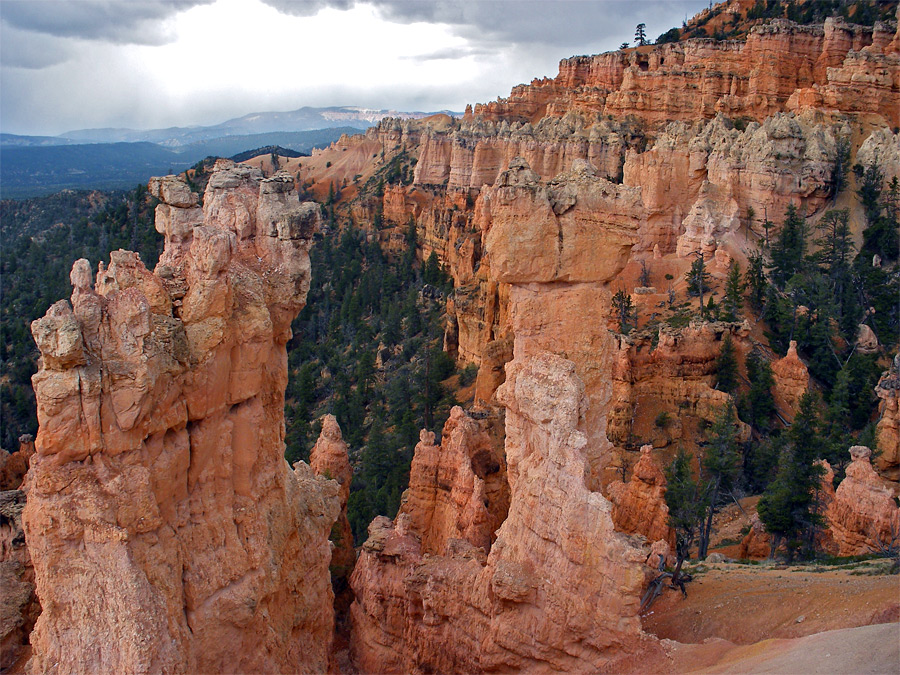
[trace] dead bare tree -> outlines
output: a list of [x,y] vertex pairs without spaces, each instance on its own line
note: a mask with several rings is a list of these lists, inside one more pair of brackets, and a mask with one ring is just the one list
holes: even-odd
[[880,532],[876,531],[873,525],[869,525],[869,538],[871,542],[868,547],[871,553],[886,558],[893,558],[900,561],[900,521],[892,521],[888,532],[885,536]]

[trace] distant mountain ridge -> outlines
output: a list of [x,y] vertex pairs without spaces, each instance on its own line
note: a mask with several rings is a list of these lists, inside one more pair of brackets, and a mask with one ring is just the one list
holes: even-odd
[[[279,132],[297,132],[342,127],[351,127],[357,130],[363,130],[377,123],[386,117],[394,117],[402,119],[417,119],[429,116],[436,112],[407,112],[392,110],[380,110],[358,107],[346,107],[336,106],[320,108],[306,106],[293,111],[277,112],[255,112],[211,126],[172,127],[160,129],[143,130],[106,128],[75,130],[61,134],[59,138],[79,142],[150,142],[172,148],[221,137]],[[450,111],[437,111],[452,115],[461,115]]]

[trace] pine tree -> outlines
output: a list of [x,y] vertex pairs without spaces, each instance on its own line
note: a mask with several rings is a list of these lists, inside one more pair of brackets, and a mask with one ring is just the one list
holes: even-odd
[[612,297],[612,305],[616,313],[618,319],[620,332],[625,333],[632,326],[636,318],[636,312],[630,294],[621,289]]
[[756,252],[748,255],[748,268],[745,274],[745,282],[746,286],[749,290],[749,298],[751,305],[755,310],[760,311],[764,304],[768,282],[765,271],[765,259],[762,252]]
[[679,447],[676,455],[669,467],[665,471],[667,482],[665,498],[669,511],[669,525],[676,531],[676,549],[679,570],[682,562],[690,557],[690,550],[700,526],[704,511],[697,483],[692,476],[690,456],[683,447]]
[[759,516],[772,537],[771,555],[782,542],[786,542],[789,560],[801,546],[809,555],[813,550],[816,531],[822,519],[818,511],[818,494],[824,469],[816,461],[820,455],[822,446],[816,413],[817,402],[814,395],[808,392],[801,397],[797,414],[787,434],[787,444],[781,456],[776,477],[761,498],[758,507]]
[[836,476],[841,477],[845,466],[849,458],[847,450],[853,443],[850,433],[852,426],[850,408],[850,397],[849,374],[847,369],[842,369],[838,374],[831,392],[829,403],[826,409],[822,426],[822,434],[824,443],[822,455],[831,465],[835,470]]
[[724,297],[721,304],[721,308],[722,320],[731,322],[739,320],[741,316],[743,287],[740,266],[735,260],[730,267],[725,286]]
[[705,313],[706,309],[704,306],[703,299],[704,292],[708,289],[708,283],[709,275],[705,267],[705,262],[701,253],[693,262],[690,269],[685,276],[688,293],[693,296],[699,296],[700,302],[700,312],[702,317]]
[[737,389],[739,376],[737,360],[733,343],[730,332],[726,332],[723,338],[720,354],[716,361],[717,375],[717,383],[716,388],[721,391],[732,393]]
[[436,252],[433,249],[426,261],[423,272],[423,279],[425,283],[433,285],[440,285],[442,281],[441,277],[442,273],[439,260]]
[[701,464],[704,475],[704,499],[705,513],[700,529],[699,544],[699,559],[706,558],[713,518],[722,506],[723,497],[730,495],[740,473],[740,452],[737,434],[735,407],[730,399],[720,410],[711,429],[708,441],[704,449]]
[[790,204],[786,211],[784,224],[771,250],[772,272],[772,280],[778,288],[784,288],[785,284],[793,275],[802,270],[807,246],[806,239],[806,225],[805,220],[798,212],[794,205]]
[[639,46],[643,46],[647,44],[646,33],[646,23],[639,23],[636,27],[634,40]]
[[771,392],[774,380],[769,362],[755,348],[747,356],[746,363],[748,378],[750,385],[746,399],[748,415],[745,419],[753,428],[765,432],[769,429],[771,416],[775,412],[774,399]]

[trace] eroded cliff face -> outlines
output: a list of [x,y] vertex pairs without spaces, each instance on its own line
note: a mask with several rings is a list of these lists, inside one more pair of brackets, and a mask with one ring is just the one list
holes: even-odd
[[34,573],[22,526],[22,514],[25,504],[25,494],[20,490],[2,490],[0,494],[0,669],[10,668],[19,659],[28,643],[28,637],[40,612],[40,605],[35,595]]
[[775,113],[811,105],[849,112],[873,112],[883,115],[893,127],[900,119],[896,74],[897,65],[896,26],[879,23],[872,28],[854,25],[839,19],[827,19],[823,26],[801,26],[780,19],[752,28],[745,42],[697,39],[659,46],[651,51],[621,51],[562,60],[557,78],[539,80],[514,88],[510,97],[474,107],[474,114],[492,120],[515,119],[532,123],[546,116],[559,116],[569,111],[617,115],[634,114],[651,121],[688,120],[713,117],[717,112],[761,120]]
[[[510,494],[509,511],[488,554],[468,541],[451,520],[450,531],[463,536],[446,539],[440,554],[435,548],[434,532],[446,532],[446,519],[427,523],[403,511],[394,522],[382,517],[372,522],[351,582],[357,598],[352,607],[353,651],[358,667],[367,672],[575,672],[603,667],[634,650],[640,638],[637,598],[643,583],[645,552],[614,528],[609,501],[586,486],[589,472],[587,439],[581,431],[588,402],[574,363],[546,351],[514,360],[498,395],[506,411],[506,453]],[[449,449],[471,434],[473,425],[460,410],[448,423],[446,445]],[[417,449],[417,456],[434,452],[424,441]],[[423,493],[422,486],[411,484],[409,494]],[[426,556],[425,543],[436,552]],[[468,509],[465,502],[456,514]]]
[[299,203],[289,175],[263,179],[259,172],[221,160],[209,181],[202,208],[185,183],[174,177],[151,180],[150,191],[158,200],[156,227],[165,234],[165,250],[154,273],[146,269],[135,253],[118,250],[92,283],[90,263],[80,259],[72,269],[72,302],[60,301],[31,327],[43,359],[34,380],[40,425],[34,458],[24,488],[28,494],[23,520],[43,611],[32,634],[32,672],[271,672],[324,670],[333,627],[328,534],[339,510],[338,483],[317,477],[304,463],[291,470],[284,460],[283,408],[287,371],[285,344],[290,336],[290,322],[304,305],[310,274],[308,251],[319,217],[317,205]]
[[[503,380],[503,364],[512,358],[513,317],[507,273],[488,252],[490,241],[507,235],[502,225],[493,235],[484,215],[489,193],[500,188],[503,176],[527,164],[531,179],[548,189],[557,178],[587,170],[609,182],[608,197],[594,202],[598,220],[635,222],[631,251],[672,261],[698,253],[725,272],[732,258],[745,266],[747,253],[758,248],[766,235],[774,235],[790,203],[813,222],[827,209],[835,207],[833,190],[841,147],[850,148],[850,163],[878,161],[887,180],[900,172],[897,135],[891,130],[900,124],[900,41],[895,24],[880,23],[870,29],[831,18],[822,26],[800,26],[781,20],[754,27],[745,41],[695,40],[561,61],[558,77],[516,87],[508,98],[473,107],[459,121],[440,115],[417,121],[386,120],[363,135],[344,139],[301,164],[297,172],[323,195],[331,184],[345,185],[356,221],[382,217],[379,239],[388,247],[415,221],[424,257],[435,251],[455,281],[444,345],[461,362],[481,365],[475,397],[480,406],[490,406],[493,393]],[[387,184],[380,198],[362,184],[385,176],[388,165],[402,159],[413,178]],[[536,241],[521,251],[537,257],[517,265],[552,266],[554,253]],[[862,213],[851,209],[851,225],[862,229]],[[565,208],[558,194],[551,198],[553,209]],[[540,217],[540,206],[524,220]],[[673,274],[676,284],[685,270]]]
[[[626,463],[635,438],[649,439],[652,446],[671,455],[677,445],[693,448],[702,428],[711,425],[730,398],[729,394],[717,389],[717,363],[725,336],[730,336],[738,359],[743,360],[751,348],[749,323],[695,322],[681,329],[667,327],[618,336],[614,363],[611,406],[608,413],[607,436],[616,447],[616,460],[614,468]],[[750,428],[738,420],[738,428],[742,440],[749,440]],[[609,482],[613,476],[608,470],[603,483]]]
[[400,509],[400,517],[407,517],[410,530],[420,533],[423,553],[445,555],[454,540],[462,540],[473,547],[488,551],[495,537],[495,533],[506,517],[509,506],[509,491],[504,453],[492,437],[491,429],[495,420],[473,418],[458,407],[454,407],[443,429],[441,445],[435,445],[435,434],[422,430],[411,465],[409,486]]

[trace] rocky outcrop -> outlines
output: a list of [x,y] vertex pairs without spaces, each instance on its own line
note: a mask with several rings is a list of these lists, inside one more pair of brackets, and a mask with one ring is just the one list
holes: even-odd
[[799,400],[808,389],[810,378],[807,367],[799,357],[797,353],[797,341],[791,340],[785,357],[773,362],[771,366],[774,381],[773,394],[776,408],[792,419],[798,408]]
[[879,472],[892,480],[900,480],[900,356],[896,356],[891,368],[882,375],[875,389],[876,394],[881,400],[879,404],[879,418],[876,430],[877,447],[881,451],[875,460],[875,464]]
[[[751,348],[749,323],[693,322],[684,328],[676,329],[664,326],[654,331],[633,332],[628,335],[618,335],[612,382],[612,401],[608,416],[607,434],[621,459],[637,441],[647,442],[659,449],[680,445],[691,448],[701,429],[713,423],[731,396],[715,388],[717,380],[717,362],[725,336],[730,335],[736,353],[741,360]],[[750,427],[739,421],[740,436],[749,441]],[[604,483],[611,482],[612,476],[607,474]]]
[[615,481],[608,486],[608,496],[613,505],[612,517],[617,529],[630,534],[642,534],[651,542],[662,540],[669,543],[673,550],[675,545],[675,534],[668,521],[669,511],[665,499],[666,479],[653,457],[651,445],[641,446],[641,455],[639,461],[634,465],[630,482]]
[[892,493],[875,472],[870,462],[871,450],[863,445],[850,448],[851,462],[846,469],[846,476],[837,489],[827,509],[826,516],[828,527],[837,546],[839,555],[857,555],[879,550],[884,546],[900,545],[900,509],[895,502]]
[[608,667],[639,642],[638,595],[643,583],[646,552],[633,546],[625,535],[615,532],[609,502],[599,493],[588,490],[586,479],[589,470],[586,437],[581,432],[587,400],[574,363],[544,352],[513,361],[497,397],[506,409],[506,451],[511,502],[508,515],[487,555],[464,540],[449,540],[443,555],[423,555],[422,535],[409,513],[401,513],[394,523],[382,517],[373,521],[351,581],[357,598],[352,607],[354,655],[361,670],[368,672],[413,672],[582,671]]
[[12,454],[0,449],[0,491],[7,490],[17,490],[21,485],[35,451],[34,437],[29,434],[23,434],[19,439],[19,449]]
[[765,528],[757,513],[752,513],[750,524],[750,529],[741,541],[738,556],[742,559],[759,559],[769,557],[771,550],[771,536],[766,532]]
[[20,657],[29,642],[29,635],[40,612],[40,605],[35,594],[34,572],[21,523],[21,515],[25,505],[25,493],[19,490],[0,491],[0,670],[10,668]]
[[481,233],[489,279],[508,288],[506,335],[512,335],[512,360],[493,399],[504,408],[509,508],[491,546],[492,503],[486,479],[483,505],[477,457],[489,458],[487,441],[460,409],[451,415],[440,450],[426,434],[417,448],[409,491],[397,520],[375,519],[351,581],[357,599],[351,610],[354,627],[354,653],[361,669],[392,672],[532,670],[581,670],[598,668],[628,651],[638,641],[637,596],[643,583],[648,552],[634,545],[626,535],[615,531],[610,504],[599,492],[599,475],[610,456],[605,424],[611,393],[613,341],[604,324],[611,297],[606,285],[623,267],[635,239],[640,214],[639,193],[602,178],[585,162],[544,185],[524,159],[514,159],[491,188],[483,191],[475,205],[475,223]]
[[59,301],[31,327],[41,353],[41,368],[33,379],[38,406],[37,450],[24,487],[29,498],[22,517],[43,610],[32,634],[32,672],[132,672],[317,671],[325,668],[333,626],[328,534],[339,512],[338,486],[299,462],[292,471],[284,460],[284,402],[290,322],[304,305],[310,274],[308,251],[318,220],[318,206],[298,203],[291,178],[283,173],[265,180],[258,171],[219,160],[209,181],[201,208],[186,184],[173,176],[150,181],[150,193],[158,199],[156,227],[166,235],[165,249],[154,274],[131,251],[112,252],[110,267],[101,265],[93,284],[89,262],[79,259],[72,269],[73,302]]
[[491,421],[474,419],[457,406],[453,408],[443,430],[441,445],[435,445],[435,434],[422,430],[411,466],[409,486],[400,509],[400,514],[408,516],[408,528],[420,535],[422,553],[443,555],[460,540],[487,553],[498,529],[506,517],[509,504],[509,491],[502,449],[496,447],[489,431]]
[[349,498],[352,473],[347,444],[343,440],[341,430],[334,415],[328,414],[322,418],[322,429],[315,445],[310,453],[310,466],[316,476],[321,476],[327,479],[334,480],[339,484],[339,496],[340,512],[338,518],[331,531],[330,539],[333,545],[330,567],[333,579],[349,577],[356,559],[352,531],[347,514],[347,506]]

